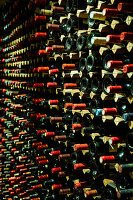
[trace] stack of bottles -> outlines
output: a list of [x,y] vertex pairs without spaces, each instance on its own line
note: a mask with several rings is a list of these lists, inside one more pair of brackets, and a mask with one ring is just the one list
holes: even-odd
[[22,0],[12,0],[0,8],[0,119],[0,195],[3,200],[76,200],[86,199],[95,200],[133,200],[133,194],[133,79],[133,4],[132,0]]

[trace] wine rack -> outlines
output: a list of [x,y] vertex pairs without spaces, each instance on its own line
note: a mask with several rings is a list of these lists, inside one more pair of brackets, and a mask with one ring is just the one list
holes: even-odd
[[126,200],[133,200],[133,79],[133,2],[129,0],[25,0],[12,0],[0,8],[0,96],[0,199],[5,200],[79,200],[83,199],[98,200],[115,200],[119,199]]

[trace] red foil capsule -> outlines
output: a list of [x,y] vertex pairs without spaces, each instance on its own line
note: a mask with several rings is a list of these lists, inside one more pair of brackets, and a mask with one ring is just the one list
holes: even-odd
[[44,83],[34,83],[33,86],[33,88],[39,88],[44,87]]
[[40,157],[36,157],[36,161],[44,160],[46,157],[44,156],[38,156]]
[[51,137],[55,136],[55,132],[46,132],[45,135],[47,137]]
[[74,184],[74,188],[76,189],[83,188],[87,187],[87,182],[85,181],[83,182],[81,182]]
[[46,38],[47,34],[46,32],[36,32],[35,34],[35,38],[40,39],[41,39],[44,38],[42,39]]
[[133,3],[119,3],[117,7],[118,11],[122,12],[131,13],[133,12]]
[[81,124],[72,124],[72,130],[81,130],[82,126]]
[[133,41],[133,32],[122,32],[120,35],[121,42],[122,41]]
[[57,68],[58,69],[53,69],[49,70],[49,74],[51,75],[59,73],[59,69]]
[[40,55],[47,55],[51,52],[48,52],[45,50],[39,50],[38,53]]
[[72,110],[81,110],[86,109],[86,104],[82,103],[80,104],[73,104]]
[[74,147],[75,152],[76,151],[81,150],[87,150],[88,148],[88,144],[75,144]]
[[55,167],[57,168],[52,168],[51,171],[52,173],[56,173],[60,171],[61,171],[61,167]]
[[42,145],[42,142],[36,142],[38,143],[34,143],[32,144],[32,148],[34,148],[40,145]]
[[46,51],[48,52],[52,52],[53,48],[51,47],[46,47]]
[[38,67],[38,72],[48,72],[49,71],[49,67]]
[[49,105],[58,105],[59,103],[59,101],[57,100],[49,100]]
[[122,91],[122,86],[108,86],[106,90],[106,92],[110,94],[111,93],[121,93]]
[[120,35],[107,35],[106,38],[106,42],[109,43],[120,43],[121,42],[120,37]]
[[122,68],[123,64],[123,61],[117,61],[111,60],[107,62],[107,68],[110,69],[115,69]]
[[37,146],[37,149],[38,151],[41,150],[48,148],[48,145],[46,144],[42,145]]
[[35,22],[42,22],[46,21],[46,16],[35,16]]
[[40,181],[48,179],[48,174],[44,175],[42,175],[38,177],[39,182]]
[[72,109],[73,103],[65,103],[64,107],[66,108],[64,109]]
[[117,137],[111,137],[109,140],[109,144],[112,144],[110,145],[115,144],[116,144],[120,142],[120,139]]
[[40,160],[42,161],[38,161],[38,165],[41,165],[48,164],[48,160]]
[[133,72],[133,64],[127,64],[129,65],[124,65],[123,68],[123,72],[126,73]]
[[75,64],[63,64],[62,67],[63,70],[73,70],[75,68]]
[[61,184],[55,184],[53,185],[52,186],[52,190],[57,190],[63,187],[62,186]]
[[106,163],[108,163],[109,161],[109,163],[114,161],[115,159],[116,158],[112,155],[110,156],[100,156],[99,161],[101,164]]
[[42,185],[40,185],[42,184],[33,186],[31,187],[35,190],[42,189]]
[[51,150],[50,155],[53,156],[61,154],[61,151],[60,150],[56,151],[52,151]]
[[36,133],[38,135],[42,135],[40,134],[44,133],[48,131],[45,129],[41,130],[37,130]]
[[85,166],[87,165],[85,165],[82,163],[77,163],[75,164],[74,165],[74,170],[80,170],[88,168]]
[[77,84],[75,83],[65,83],[64,85],[64,89],[76,89],[77,88]]
[[114,9],[104,8],[102,12],[103,16],[110,17],[114,17],[112,18],[118,17],[120,12],[116,9]]
[[117,113],[117,109],[115,108],[103,108],[102,113],[102,115],[116,115]]
[[57,82],[48,82],[47,84],[47,88],[56,88],[57,86]]

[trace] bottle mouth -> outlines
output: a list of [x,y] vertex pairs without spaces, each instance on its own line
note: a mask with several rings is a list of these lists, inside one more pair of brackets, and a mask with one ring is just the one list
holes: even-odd
[[130,151],[133,151],[133,132],[132,132],[128,134],[127,137],[127,146]]
[[91,55],[87,57],[86,62],[86,69],[89,73],[94,67],[95,60],[94,56]]
[[82,79],[80,83],[81,91],[86,91],[89,87],[89,79],[85,77],[83,78]]
[[96,77],[92,79],[91,84],[91,88],[94,93],[97,93],[99,89],[99,92],[100,92],[99,88],[100,90],[100,82],[98,78]]
[[74,0],[67,0],[66,5],[66,10],[67,12],[71,12],[73,10],[74,6]]
[[88,27],[90,28],[94,28],[96,24],[96,20],[92,19],[91,18],[89,15],[88,20]]
[[114,82],[112,78],[110,77],[108,77],[104,79],[102,85],[103,91],[107,94],[111,93],[110,92],[110,88],[107,86],[111,86],[114,85]]
[[82,50],[83,46],[84,48],[85,43],[85,39],[81,34],[80,38],[79,36],[76,42],[76,46],[78,50],[78,51]]
[[82,73],[85,69],[86,62],[86,58],[81,58],[79,62],[79,67],[81,72],[82,70]]
[[74,41],[73,38],[68,37],[65,44],[65,49],[69,51],[70,50],[71,50],[74,45]]

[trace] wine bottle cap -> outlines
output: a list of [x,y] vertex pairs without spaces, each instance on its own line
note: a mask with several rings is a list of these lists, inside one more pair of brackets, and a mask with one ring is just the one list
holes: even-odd
[[46,158],[45,156],[38,156],[40,157],[36,157],[36,161],[42,160]]
[[71,189],[69,188],[65,188],[67,189],[60,189],[59,191],[59,195],[63,195],[71,193]]
[[34,83],[33,86],[33,88],[37,88],[44,87],[44,83]]
[[43,165],[48,163],[48,160],[40,160],[42,161],[38,161],[38,165]]
[[64,7],[60,7],[52,6],[51,9],[52,11],[58,13],[59,11],[59,13],[64,11]]
[[103,108],[102,113],[102,115],[116,115],[117,113],[117,109],[115,108]]
[[122,91],[122,86],[108,86],[106,90],[107,93],[121,93]]
[[112,155],[113,156],[100,156],[99,161],[101,164],[114,161],[115,159],[116,158]]
[[120,39],[120,35],[107,35],[106,38],[106,42],[111,43],[120,43],[121,42]]
[[110,17],[117,17],[119,13],[120,12],[116,9],[114,9],[104,8],[102,12],[103,14],[103,16]]
[[42,38],[46,38],[47,34],[46,32],[36,32],[35,34],[35,38],[39,38],[37,37]]
[[133,41],[133,32],[122,32],[120,35],[120,39],[123,41]]
[[54,50],[55,52],[58,51],[64,51],[64,46],[62,45],[52,45],[53,52]]
[[86,109],[86,104],[84,103],[80,104],[74,104],[73,103],[72,110],[79,110]]
[[61,171],[61,167],[55,167],[57,168],[52,168],[51,171],[52,173],[56,173],[60,171]]
[[66,141],[67,137],[66,135],[61,135],[59,136],[55,136],[54,139],[56,141]]
[[38,142],[36,143],[32,143],[32,148],[34,148],[38,146],[38,145],[42,145],[42,142]]
[[46,52],[52,52],[53,48],[51,47],[46,47]]
[[40,55],[47,54],[51,53],[46,51],[47,50],[39,50],[38,53]]
[[39,72],[46,71],[44,72],[49,71],[49,67],[38,67],[38,72]]
[[57,82],[47,82],[47,88],[56,88],[57,86]]
[[72,156],[69,154],[60,154],[58,157],[59,160],[64,160],[70,158]]
[[59,29],[59,25],[57,24],[51,24],[47,23],[46,26],[47,29],[50,30],[58,31]]
[[110,145],[119,143],[120,141],[121,140],[117,137],[112,137],[109,139],[109,143]]
[[44,175],[42,175],[38,177],[39,182],[40,181],[43,180],[48,179],[48,174]]
[[75,68],[75,64],[63,64],[62,67],[62,69],[67,70],[69,70],[70,68],[70,70]]
[[40,22],[43,21],[41,22],[46,21],[46,16],[35,16],[35,20],[36,22]]
[[39,135],[46,132],[48,130],[44,129],[42,130],[38,130],[37,129],[36,134]]
[[37,150],[42,150],[48,148],[48,145],[46,144],[42,145],[39,145],[37,146]]
[[45,136],[48,137],[55,136],[55,132],[45,132]]
[[92,196],[96,196],[98,194],[97,190],[88,190],[90,191],[85,191],[85,196],[86,198]]
[[77,88],[77,84],[75,83],[65,83],[64,85],[64,89],[73,89]]
[[119,3],[117,7],[118,11],[123,12],[133,12],[133,3]]
[[123,61],[117,61],[111,60],[107,62],[107,68],[110,69],[116,69],[114,68],[118,69],[116,68],[121,68],[123,64]]
[[74,170],[79,170],[86,169],[87,168],[85,164],[81,163],[78,163],[74,164]]
[[82,126],[81,124],[72,124],[72,130],[81,130]]
[[62,122],[63,118],[61,117],[51,117],[50,119],[50,123],[53,123]]
[[50,154],[51,156],[58,155],[62,152],[59,150],[57,151],[51,151]]
[[123,72],[126,73],[133,72],[133,64],[126,64],[128,65],[124,65],[123,68]]
[[57,100],[49,100],[49,105],[58,105],[59,103],[59,101]]
[[52,190],[54,190],[62,188],[62,185],[60,184],[55,184],[53,185],[52,186]]
[[37,190],[42,188],[42,184],[38,185],[32,186],[33,189]]
[[65,103],[64,107],[66,108],[64,109],[72,109],[73,103]]
[[75,144],[74,147],[74,151],[83,150],[89,149],[88,148],[88,144]]
[[53,69],[49,70],[49,73],[50,75],[55,74],[59,72],[59,71],[58,67],[57,69]]

